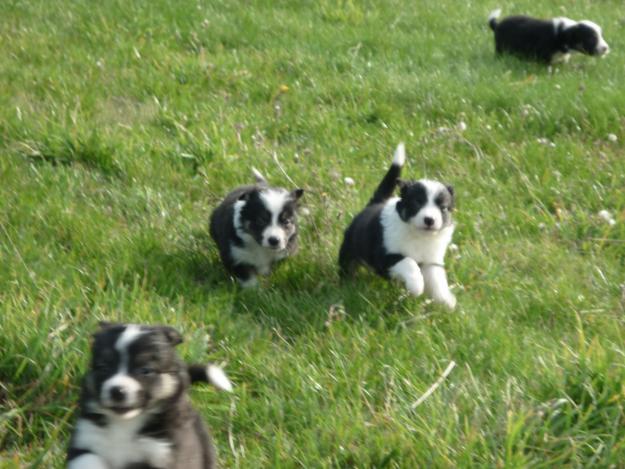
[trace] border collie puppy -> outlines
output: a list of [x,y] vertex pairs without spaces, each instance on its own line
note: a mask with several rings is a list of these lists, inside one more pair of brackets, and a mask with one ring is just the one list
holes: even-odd
[[217,366],[186,365],[175,353],[174,347],[183,341],[181,335],[171,327],[115,324],[104,323],[94,336],[91,367],[83,381],[80,412],[70,443],[67,457],[68,469],[213,469],[217,467],[215,450],[208,432],[199,415],[192,407],[186,394],[188,387],[195,382],[209,382],[223,390],[230,391],[233,387],[224,372]]
[[296,215],[299,200],[303,194],[303,189],[296,189],[289,191],[283,188],[270,187],[264,177],[254,169],[256,184],[239,187],[229,193],[212,214],[210,220],[210,233],[218,248],[222,262],[227,270],[234,275],[243,287],[257,286],[257,275],[268,275],[274,263],[279,261],[294,253],[297,248],[297,230]]
[[494,32],[497,55],[506,52],[522,57],[546,63],[551,63],[560,57],[563,61],[567,62],[571,51],[575,51],[594,56],[605,56],[609,51],[609,46],[602,36],[602,30],[597,24],[586,20],[577,22],[566,17],[559,17],[548,20],[537,19],[525,16],[511,16],[498,21],[501,11],[499,9],[492,12],[488,18],[488,24]]
[[[342,277],[352,274],[358,265],[363,264],[371,268],[379,275],[386,278],[396,278],[403,282],[410,293],[418,297],[425,291],[427,295],[451,309],[455,307],[456,299],[449,289],[444,264],[444,258],[447,247],[451,241],[454,228],[451,215],[454,205],[454,192],[451,186],[425,179],[407,182],[398,180],[405,158],[404,144],[400,143],[396,149],[392,164],[365,209],[356,216],[345,232],[339,256],[340,273]],[[400,197],[392,197],[398,184],[400,188]]]

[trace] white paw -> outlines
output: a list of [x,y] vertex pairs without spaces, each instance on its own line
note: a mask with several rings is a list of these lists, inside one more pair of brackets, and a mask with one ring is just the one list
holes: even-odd
[[423,294],[424,290],[424,282],[422,277],[415,276],[408,279],[407,278],[405,282],[407,290],[414,296],[419,296]]
[[243,280],[239,279],[239,284],[244,288],[254,288],[258,286],[258,280],[256,276],[253,276],[246,280]]
[[457,302],[456,298],[450,291],[449,293],[439,300],[439,301],[445,305],[448,309],[453,310],[455,309]]

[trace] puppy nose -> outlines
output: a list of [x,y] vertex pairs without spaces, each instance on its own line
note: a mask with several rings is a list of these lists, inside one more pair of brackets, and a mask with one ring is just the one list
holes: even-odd
[[431,217],[424,217],[423,221],[426,226],[431,227],[434,223],[434,219]]
[[271,247],[275,247],[278,246],[279,242],[279,240],[278,238],[274,236],[270,236],[268,239],[268,242]]
[[604,45],[599,47],[599,54],[602,55],[608,52],[609,48],[607,45]]
[[126,393],[124,389],[120,386],[114,386],[110,388],[110,394],[111,400],[115,401],[116,402],[122,402],[124,401],[126,397]]

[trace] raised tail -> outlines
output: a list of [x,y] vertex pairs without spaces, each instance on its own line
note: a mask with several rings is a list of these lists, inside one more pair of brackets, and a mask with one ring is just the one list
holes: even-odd
[[231,392],[233,388],[232,384],[223,370],[223,369],[213,364],[203,365],[192,364],[187,366],[191,381],[191,385],[200,382],[212,384],[212,385],[221,390]]
[[367,204],[370,205],[382,202],[393,196],[394,191],[397,185],[397,181],[401,173],[401,170],[405,162],[405,147],[403,141],[396,148],[392,163],[388,171],[377,188],[373,196]]
[[496,9],[491,12],[488,17],[488,24],[490,28],[494,31],[496,28],[497,24],[497,20],[501,14],[502,10],[500,9]]

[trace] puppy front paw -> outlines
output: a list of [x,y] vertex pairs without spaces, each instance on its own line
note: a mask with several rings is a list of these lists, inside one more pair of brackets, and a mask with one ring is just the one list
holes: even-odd
[[439,301],[440,302],[446,306],[449,310],[454,310],[456,306],[457,302],[456,296],[452,294],[454,293],[448,292],[448,294],[441,298]]
[[252,276],[244,280],[239,278],[238,281],[241,287],[246,289],[250,288],[254,288],[258,287],[259,282],[256,276]]
[[424,282],[422,276],[416,276],[406,279],[405,284],[407,289],[412,295],[417,296],[421,296],[424,291]]

